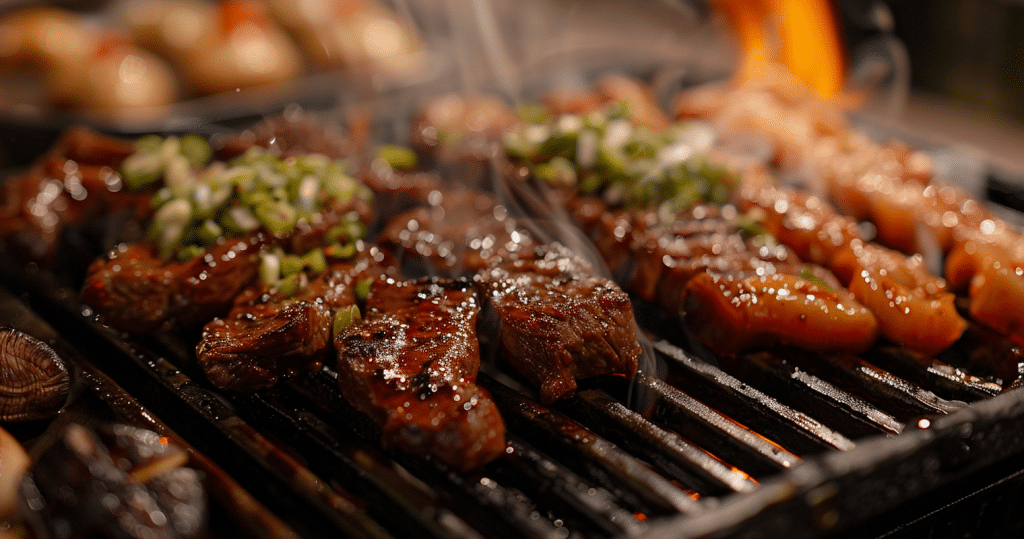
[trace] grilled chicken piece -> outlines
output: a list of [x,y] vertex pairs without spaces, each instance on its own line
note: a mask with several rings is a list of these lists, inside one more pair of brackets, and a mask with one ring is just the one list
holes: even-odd
[[141,243],[120,245],[109,253],[106,259],[96,261],[90,266],[82,292],[83,300],[99,314],[103,322],[125,332],[142,333],[155,330],[170,319],[176,319],[185,327],[197,326],[227,311],[234,299],[256,276],[260,264],[259,252],[268,246],[269,239],[261,233],[245,238],[223,239],[206,254],[182,263],[165,261],[158,257],[153,245]]
[[627,295],[610,280],[597,276],[589,265],[561,245],[552,244],[506,259],[497,259],[491,267],[478,273],[474,279],[485,293],[488,303],[497,315],[499,348],[502,356],[539,389],[542,402],[549,404],[573,394],[577,388],[576,379],[606,374],[623,374],[631,378],[636,374],[641,351],[631,304]]
[[381,428],[383,443],[413,454],[428,454],[460,471],[466,471],[498,458],[505,450],[504,423],[489,393],[475,384],[480,362],[476,325],[480,305],[471,283],[467,280],[425,279],[402,281],[384,277],[374,281],[369,295],[364,319],[339,334],[334,341],[338,354],[338,368],[341,391],[348,401],[375,420]]
[[211,383],[221,390],[252,391],[273,386],[281,378],[303,371],[315,369],[334,350],[331,340],[335,314],[339,309],[356,304],[355,287],[361,280],[378,278],[387,268],[379,263],[385,258],[377,249],[361,252],[358,258],[333,264],[325,274],[312,278],[298,293],[282,294],[278,287],[257,284],[249,287],[237,297],[231,310],[224,318],[217,318],[206,325],[196,351],[198,360]]

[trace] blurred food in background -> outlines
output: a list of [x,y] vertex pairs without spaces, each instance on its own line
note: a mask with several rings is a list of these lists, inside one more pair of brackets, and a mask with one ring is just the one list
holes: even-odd
[[288,2],[275,0],[144,0],[108,3],[98,10],[80,12],[45,4],[10,9],[0,17],[0,112],[7,116],[33,117],[61,111],[85,112],[101,119],[148,120],[167,114],[168,107],[183,100],[262,87],[299,87],[308,76],[342,70],[400,78],[419,70],[425,61],[423,43],[414,25],[389,7],[371,0],[344,0]]

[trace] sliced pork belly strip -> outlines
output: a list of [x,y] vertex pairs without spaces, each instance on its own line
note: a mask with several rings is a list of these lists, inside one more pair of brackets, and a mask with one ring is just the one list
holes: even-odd
[[671,313],[679,313],[696,338],[716,353],[731,354],[750,348],[780,345],[788,345],[816,351],[866,350],[878,337],[878,325],[874,317],[826,269],[801,263],[791,249],[752,238],[744,239],[738,225],[723,218],[718,207],[696,206],[678,214],[676,221],[660,225],[650,212],[637,210],[619,212],[621,234],[588,217],[597,201],[589,201],[575,205],[577,218],[585,226],[589,223],[592,235],[601,244],[610,245],[614,242],[602,241],[603,236],[617,235],[617,250],[627,247],[632,256],[632,270],[625,280],[627,290]]
[[641,350],[631,304],[627,295],[611,281],[595,275],[588,265],[559,244],[536,248],[532,255],[496,261],[494,266],[477,274],[474,279],[484,292],[489,305],[497,315],[499,348],[502,357],[539,388],[541,400],[548,404],[573,394],[577,388],[576,379],[608,374],[635,375]]
[[498,458],[505,450],[504,423],[489,394],[475,384],[480,362],[476,325],[480,305],[470,281],[427,278],[402,282],[383,277],[374,281],[368,298],[365,318],[336,336],[340,389],[348,401],[372,418],[381,427],[384,444],[414,454],[428,454],[460,471],[466,471]]

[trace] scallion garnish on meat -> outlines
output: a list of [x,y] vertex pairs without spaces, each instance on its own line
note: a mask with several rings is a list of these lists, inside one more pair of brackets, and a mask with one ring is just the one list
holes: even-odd
[[[151,199],[155,211],[148,233],[148,239],[156,243],[162,257],[186,260],[203,253],[222,236],[236,237],[262,229],[274,235],[287,235],[300,221],[310,219],[324,208],[329,199],[344,203],[356,198],[368,200],[373,196],[370,190],[352,177],[347,162],[316,154],[285,158],[277,157],[261,147],[255,147],[230,162],[211,161],[213,153],[209,143],[200,136],[189,135],[181,137],[146,136],[138,140],[136,152],[124,160],[122,174],[127,184],[135,190],[155,186],[162,180],[163,185]],[[342,258],[354,254],[356,241],[366,236],[366,226],[355,215],[346,217],[328,232],[328,246],[318,254]]]
[[628,109],[626,104],[615,104],[603,110],[586,115],[564,114],[556,118],[533,113],[533,109],[524,107],[520,116],[523,124],[505,137],[505,151],[512,159],[527,164],[535,176],[557,187],[573,187],[587,194],[600,195],[608,204],[646,207],[653,203],[666,206],[673,213],[696,203],[726,204],[739,181],[734,173],[711,162],[705,155],[713,139],[706,128],[693,123],[681,123],[670,126],[667,130],[656,130],[636,125],[628,120]]

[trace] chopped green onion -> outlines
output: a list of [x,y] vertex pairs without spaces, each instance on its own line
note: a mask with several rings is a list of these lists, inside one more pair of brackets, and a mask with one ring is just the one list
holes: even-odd
[[357,305],[348,305],[337,310],[335,314],[332,333],[334,337],[349,328],[361,319],[361,313]]
[[198,228],[196,232],[197,239],[201,242],[202,245],[209,246],[213,245],[224,233],[224,229],[222,227],[212,220],[206,219]]
[[799,277],[804,280],[809,282],[827,291],[834,293],[836,292],[834,288],[828,284],[822,279],[813,273],[812,268],[805,266],[801,271]]
[[370,278],[365,279],[361,280],[356,284],[354,292],[356,297],[359,302],[365,302],[367,299],[373,284],[374,279]]
[[295,158],[294,166],[301,172],[308,174],[321,175],[325,174],[328,167],[331,163],[331,159],[325,155],[319,154],[309,154],[307,155],[299,156]]
[[256,172],[252,168],[244,166],[235,166],[225,169],[221,174],[221,182],[239,187],[243,189],[251,189],[256,179]]
[[254,167],[258,181],[264,185],[271,188],[282,187],[286,186],[288,182],[288,177],[276,170],[267,163],[257,163]]
[[324,182],[324,188],[330,196],[342,202],[347,202],[353,198],[356,194],[358,182],[343,172],[335,171],[327,176]]
[[402,170],[408,170],[415,169],[417,165],[417,158],[416,154],[412,149],[395,145],[383,145],[377,148],[377,157],[388,163],[392,168]]
[[121,166],[122,179],[129,188],[135,190],[143,189],[152,185],[160,179],[163,173],[163,164],[162,160],[158,154],[138,152],[131,155],[124,159]]
[[265,252],[260,254],[261,264],[260,262],[259,274],[261,283],[267,286],[273,286],[277,284],[281,276],[281,262],[280,257],[274,254]]
[[175,198],[172,192],[169,188],[164,187],[158,190],[153,196],[150,201],[151,205],[154,209],[158,209]]
[[177,223],[169,223],[155,230],[156,240],[161,258],[167,258],[177,250],[177,246],[179,245],[184,234],[185,228],[183,224]]
[[565,158],[557,155],[548,162],[535,165],[533,172],[536,176],[544,180],[551,185],[556,186],[571,186],[577,184],[577,176],[576,171],[571,162]]
[[[185,256],[211,246],[223,235],[241,236],[263,228],[274,234],[288,234],[300,219],[313,219],[328,196],[346,202],[356,197],[372,202],[373,192],[350,175],[350,163],[318,154],[283,159],[273,155],[265,148],[254,146],[229,163],[210,161],[214,154],[207,140],[197,134],[178,137],[146,136],[138,140],[135,152],[123,161],[123,177],[130,188],[145,188],[163,179],[164,185],[150,200],[155,212],[147,237],[158,245],[163,256]],[[355,242],[367,234],[366,226],[355,215],[345,217],[336,236],[328,241],[345,245],[333,251],[349,256],[355,254]],[[325,252],[320,249],[315,252],[297,255],[301,260],[300,266],[318,272],[326,270]]]
[[354,242],[350,242],[348,243],[334,243],[325,250],[325,254],[333,258],[340,259],[347,259],[356,255],[358,251],[358,245]]
[[163,144],[164,139],[160,135],[145,135],[136,140],[137,153],[141,152],[148,153],[154,153],[159,152]]
[[226,230],[239,234],[243,234],[252,232],[260,228],[260,222],[256,219],[248,208],[240,206],[235,206],[228,209],[223,220],[223,224]]
[[345,225],[345,233],[351,242],[364,238],[367,234],[368,230],[365,224],[358,220],[358,217],[353,218],[350,215]]
[[318,178],[308,173],[298,182],[296,192],[294,197],[296,206],[299,211],[308,214],[316,210],[316,204],[319,193],[320,182]]
[[521,104],[515,108],[515,113],[518,118],[525,122],[533,124],[544,124],[549,122],[552,118],[551,112],[545,107],[539,105]]
[[309,269],[310,273],[316,275],[326,272],[328,268],[327,262],[324,251],[319,248],[314,248],[302,256],[302,262],[305,267]]
[[178,250],[176,256],[179,261],[184,262],[205,254],[207,249],[198,245],[191,244],[185,246]]
[[253,213],[257,220],[270,232],[276,234],[281,234],[289,232],[294,226],[298,217],[296,210],[291,205],[284,201],[274,201],[260,204],[256,206]]
[[183,225],[191,219],[192,215],[192,206],[187,200],[181,199],[174,199],[165,204],[155,212],[153,220],[156,225],[177,224]]
[[767,228],[754,216],[746,214],[741,214],[734,218],[731,222],[736,227],[745,235],[749,238],[757,237],[767,235],[771,235]]
[[212,148],[207,140],[200,135],[189,134],[180,138],[179,146],[179,151],[189,162],[194,167],[198,168],[207,164],[213,156],[213,152]]
[[198,182],[198,177],[193,171],[192,167],[184,157],[179,155],[173,155],[165,160],[164,165],[164,182],[172,191],[177,197],[185,197]]
[[290,276],[301,272],[304,266],[304,262],[301,256],[296,255],[292,255],[284,255],[280,257],[280,267],[281,275],[284,277]]
[[295,295],[300,292],[304,285],[304,275],[301,273],[296,273],[282,278],[277,285],[277,294],[281,297],[287,298]]
[[275,202],[275,197],[264,186],[244,191],[238,194],[239,199],[246,207],[253,208],[267,204],[271,204]]

